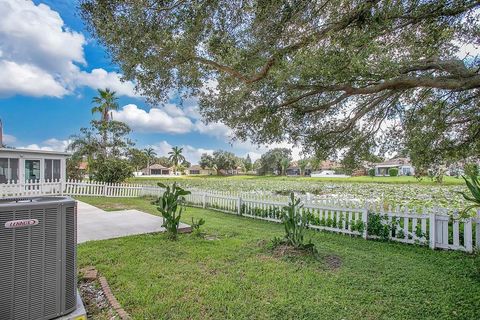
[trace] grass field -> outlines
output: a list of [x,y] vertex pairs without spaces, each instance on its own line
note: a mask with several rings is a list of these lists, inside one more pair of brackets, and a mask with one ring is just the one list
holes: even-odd
[[301,193],[307,192],[320,197],[332,199],[337,198],[349,200],[353,199],[361,201],[375,201],[394,206],[399,205],[405,205],[411,208],[415,207],[420,209],[424,206],[429,207],[450,207],[458,209],[465,207],[465,201],[458,191],[465,191],[464,180],[451,177],[447,177],[443,185],[434,184],[428,177],[419,182],[413,177],[404,176],[400,177],[372,177],[330,178],[290,177],[266,176],[231,176],[227,177],[215,176],[182,176],[165,178],[161,177],[135,178],[130,182],[145,184],[154,184],[158,182],[169,183],[176,181],[185,187],[206,190],[253,192],[265,192],[286,194],[290,192]]
[[[134,319],[480,319],[480,277],[477,268],[478,258],[458,252],[432,251],[427,248],[372,241],[335,234],[312,232],[307,234],[320,250],[321,261],[306,257],[278,257],[268,249],[267,242],[274,237],[283,235],[281,225],[200,209],[188,208],[181,220],[188,223],[192,217],[206,219],[204,230],[210,240],[182,234],[177,242],[168,241],[162,234],[143,235],[81,244],[78,248],[79,266],[94,265],[107,277],[116,297]],[[78,198],[105,209],[134,208],[157,215],[157,210],[147,199],[97,198]],[[339,259],[342,265],[334,267],[327,264],[333,258]]]
[[[200,175],[196,176],[194,175],[174,177],[173,179],[177,180],[214,179],[212,180],[221,179],[226,181],[230,180],[251,181],[259,180],[284,181],[323,182],[348,183],[367,183],[390,184],[404,184],[429,185],[438,186],[439,184],[426,177],[418,181],[414,176],[382,177],[359,176],[346,178],[322,178],[300,177],[272,176],[264,176],[246,175],[232,176]],[[464,185],[464,180],[460,178],[445,176],[442,184],[443,186],[460,185]],[[155,181],[162,177],[138,177],[130,179],[130,181],[138,183],[148,181]]]

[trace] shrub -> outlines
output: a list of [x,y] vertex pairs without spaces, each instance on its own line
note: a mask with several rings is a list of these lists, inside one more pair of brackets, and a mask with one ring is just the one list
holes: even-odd
[[368,174],[370,177],[374,177],[375,175],[375,170],[376,169],[372,168],[368,170]]
[[205,220],[202,218],[201,218],[198,220],[194,220],[193,216],[191,226],[192,230],[192,234],[196,236],[200,236],[201,234],[200,227],[205,224]]
[[391,168],[388,170],[389,176],[394,177],[398,176],[399,171],[398,168]]
[[94,180],[99,181],[110,183],[117,183],[125,181],[128,178],[133,176],[133,168],[130,164],[128,160],[113,158],[108,158],[104,159],[100,158],[95,161],[93,165],[94,172],[93,176]]
[[464,176],[462,176],[465,181],[466,184],[469,191],[469,194],[463,192],[459,192],[469,203],[470,201],[470,205],[465,208],[462,212],[462,214],[467,215],[471,209],[479,209],[480,207],[480,182],[477,177],[478,176],[469,176],[470,180],[469,180]]
[[157,206],[158,211],[160,211],[164,220],[163,224],[162,226],[166,228],[168,237],[173,240],[177,240],[178,230],[178,226],[180,221],[181,215],[185,207],[185,197],[183,196],[190,194],[190,191],[187,191],[173,183],[172,187],[165,185],[161,183],[158,183],[158,186],[166,189],[163,195],[154,202]]

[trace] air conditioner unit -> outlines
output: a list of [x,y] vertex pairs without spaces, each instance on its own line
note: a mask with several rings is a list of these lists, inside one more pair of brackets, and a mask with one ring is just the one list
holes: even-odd
[[69,313],[76,308],[76,202],[68,197],[35,197],[31,198],[5,199],[0,200],[0,320],[42,320],[51,319]]

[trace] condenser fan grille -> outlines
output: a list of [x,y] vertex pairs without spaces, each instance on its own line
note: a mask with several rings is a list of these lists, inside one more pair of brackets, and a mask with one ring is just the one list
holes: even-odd
[[[0,319],[7,320],[51,319],[70,312],[75,308],[76,294],[76,202],[68,197],[58,198],[39,201],[26,201],[12,202],[4,201],[0,206]],[[35,224],[17,227],[6,226],[13,221],[32,221],[35,220]]]

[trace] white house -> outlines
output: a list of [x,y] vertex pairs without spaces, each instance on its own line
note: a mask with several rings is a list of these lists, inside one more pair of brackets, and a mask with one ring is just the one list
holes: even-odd
[[0,183],[17,182],[66,181],[66,159],[71,154],[64,152],[60,152],[37,150],[20,149],[0,148]]
[[374,165],[375,173],[376,176],[390,176],[388,171],[392,168],[398,168],[398,176],[410,176],[415,174],[414,168],[412,167],[408,158],[396,158],[388,160],[382,163],[378,163]]

